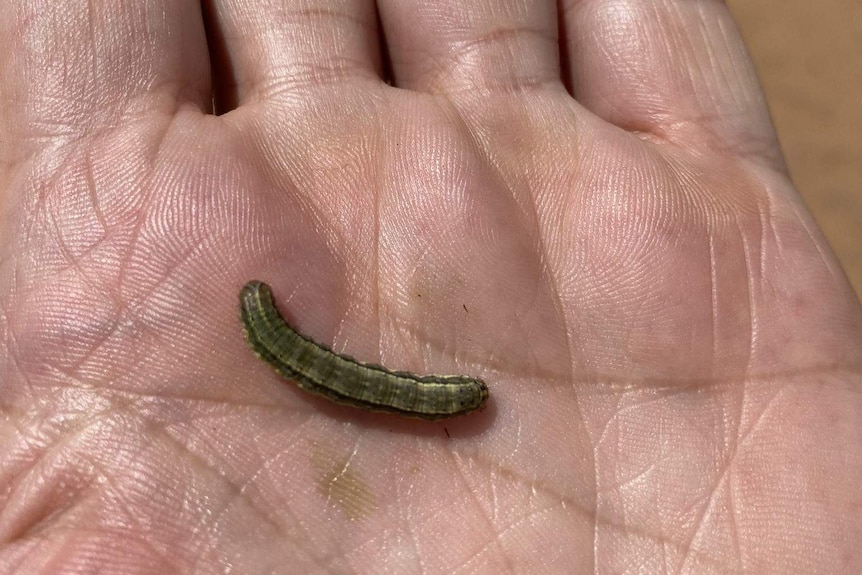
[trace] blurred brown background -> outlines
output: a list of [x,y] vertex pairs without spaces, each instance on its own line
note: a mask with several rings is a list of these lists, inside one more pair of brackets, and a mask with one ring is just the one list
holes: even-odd
[[728,0],[728,4],[742,31],[761,79],[793,179],[841,261],[858,295],[862,296],[862,0]]

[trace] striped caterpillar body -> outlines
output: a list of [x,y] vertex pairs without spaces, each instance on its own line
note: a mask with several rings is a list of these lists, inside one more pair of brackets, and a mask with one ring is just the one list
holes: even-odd
[[325,397],[338,403],[371,410],[394,413],[404,416],[435,420],[457,416],[482,409],[488,399],[488,388],[482,380],[460,375],[434,375],[420,376],[407,372],[390,370],[378,365],[360,362],[348,356],[339,354],[298,333],[287,324],[275,306],[270,288],[266,283],[251,280],[240,291],[241,317],[247,341],[255,353],[274,368],[278,373],[296,382],[300,388]]

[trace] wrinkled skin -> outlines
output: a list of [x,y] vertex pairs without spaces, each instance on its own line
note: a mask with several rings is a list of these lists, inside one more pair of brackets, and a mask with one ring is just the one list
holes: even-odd
[[[239,573],[862,573],[862,311],[838,264],[788,178],[752,67],[724,4],[715,1],[379,0],[343,0],[193,1],[15,0],[0,3],[0,451],[0,573]],[[252,277],[272,283],[281,310],[301,332],[357,358],[420,373],[466,373],[488,381],[491,404],[481,413],[435,424],[330,405],[282,380],[250,352],[239,329],[237,293]]]

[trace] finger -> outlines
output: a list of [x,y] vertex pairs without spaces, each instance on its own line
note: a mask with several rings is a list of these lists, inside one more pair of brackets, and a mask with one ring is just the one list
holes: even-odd
[[28,142],[39,145],[50,140],[53,146],[62,138],[78,138],[82,132],[100,130],[107,124],[116,124],[121,115],[139,115],[142,110],[160,107],[172,111],[183,101],[206,107],[210,99],[208,55],[198,2],[186,0],[117,3],[112,0],[32,0],[0,3],[0,116],[0,158],[13,163],[29,150]]
[[469,91],[516,92],[547,84],[560,82],[559,53],[555,2],[547,0],[502,0],[494,2],[464,2],[457,0],[430,2],[423,0],[381,0],[379,4],[384,33],[388,43],[394,79],[397,85],[421,91],[449,93]]
[[724,3],[713,0],[601,0],[595,1],[567,0],[563,5],[564,48],[567,52],[573,91],[579,102],[602,118],[627,130],[643,132],[688,146],[699,144],[710,149],[721,147],[745,155],[756,154],[778,169],[783,166],[766,106],[753,67],[737,29]]
[[380,81],[381,62],[376,15],[373,0],[270,0],[258,2],[239,0],[213,0],[209,12],[210,36],[218,54],[217,65],[221,82],[229,93],[228,108],[249,101],[289,96],[311,87],[339,82],[356,76]]

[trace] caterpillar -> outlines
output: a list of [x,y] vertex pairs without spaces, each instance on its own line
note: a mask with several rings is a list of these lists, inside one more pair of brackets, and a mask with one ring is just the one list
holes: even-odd
[[487,386],[483,380],[462,375],[429,375],[421,376],[405,371],[393,371],[379,365],[360,362],[349,356],[339,354],[299,333],[289,326],[275,306],[270,285],[254,280],[247,283],[240,292],[241,318],[246,339],[257,356],[269,364],[280,374],[296,382],[301,389],[327,398],[337,403],[365,409],[431,420],[437,420],[465,414],[484,408],[489,394]]

